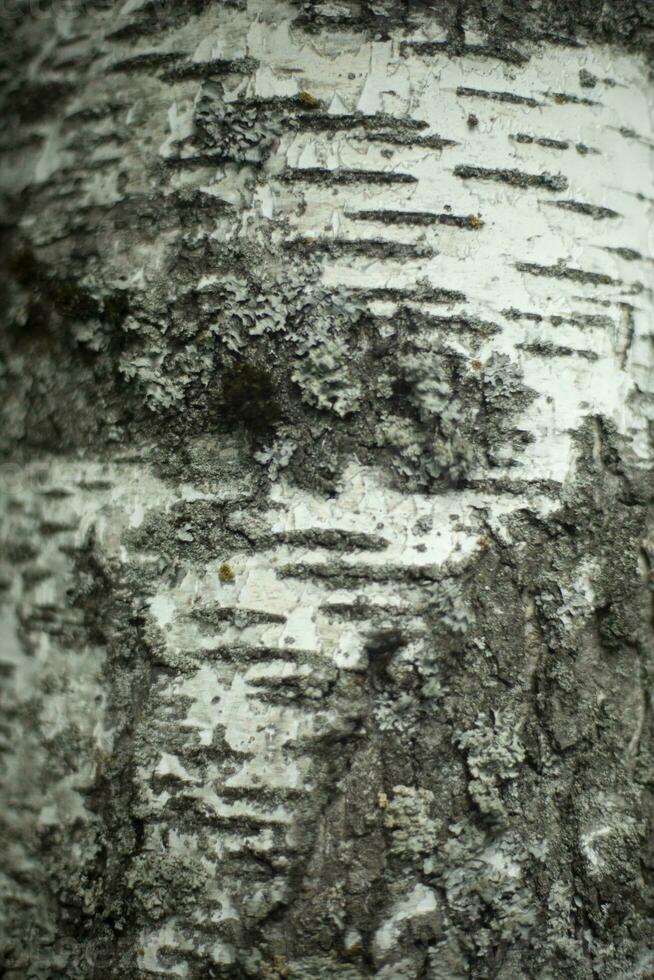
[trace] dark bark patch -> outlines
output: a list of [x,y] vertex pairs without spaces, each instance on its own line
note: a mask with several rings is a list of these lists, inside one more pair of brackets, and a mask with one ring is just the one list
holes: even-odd
[[267,433],[281,418],[281,407],[279,403],[274,379],[270,372],[263,368],[251,363],[242,363],[223,374],[220,408],[224,418],[233,424],[240,426],[258,436]]

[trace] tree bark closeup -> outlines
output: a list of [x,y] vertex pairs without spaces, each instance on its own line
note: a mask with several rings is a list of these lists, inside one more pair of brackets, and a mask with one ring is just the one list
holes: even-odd
[[650,2],[301,0],[37,0],[4,4],[0,63],[4,127],[0,139],[1,324],[0,803],[0,975],[8,980],[291,978],[295,980],[645,980],[654,976],[653,675],[654,178],[654,7]]

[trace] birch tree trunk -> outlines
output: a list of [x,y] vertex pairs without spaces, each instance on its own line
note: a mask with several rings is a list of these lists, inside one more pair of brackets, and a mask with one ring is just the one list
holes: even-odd
[[3,680],[0,939],[5,978],[188,978],[613,980],[654,976],[652,929],[652,430],[654,415],[652,263],[652,6],[648,3],[439,3],[255,0],[129,1],[3,8],[2,260],[3,536],[0,671]]

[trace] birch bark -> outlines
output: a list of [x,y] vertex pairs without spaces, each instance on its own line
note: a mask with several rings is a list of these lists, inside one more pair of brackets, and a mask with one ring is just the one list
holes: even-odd
[[344,2],[128,3],[4,9],[4,133],[1,139],[3,279],[0,383],[3,389],[2,765],[2,976],[18,978],[308,978],[614,980],[652,976],[651,752],[653,311],[651,10],[630,3],[591,13],[554,3],[422,6]]

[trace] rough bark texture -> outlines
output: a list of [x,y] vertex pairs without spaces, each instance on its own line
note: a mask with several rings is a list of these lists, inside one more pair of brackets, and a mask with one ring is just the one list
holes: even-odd
[[653,976],[652,919],[652,421],[654,417],[652,259],[651,3],[539,3],[285,3],[281,1],[129,3],[43,6],[5,17],[1,333],[3,540],[0,672],[3,681],[0,946],[5,978],[309,978],[613,980]]

